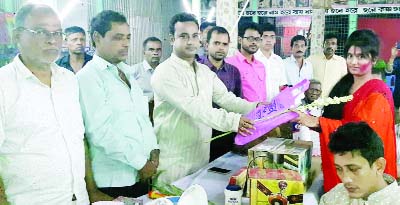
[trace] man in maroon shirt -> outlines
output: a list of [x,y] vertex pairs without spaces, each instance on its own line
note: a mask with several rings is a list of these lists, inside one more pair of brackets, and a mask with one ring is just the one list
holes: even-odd
[[[238,69],[234,66],[225,62],[224,60],[226,57],[229,49],[230,37],[228,31],[222,27],[216,26],[207,32],[207,40],[205,46],[208,51],[208,56],[203,58],[199,60],[199,62],[208,66],[211,70],[217,74],[217,75],[225,85],[229,91],[233,93],[238,97],[242,97],[241,81],[240,76]],[[232,150],[234,137],[237,133],[232,133],[231,135],[215,140],[211,142],[210,157],[210,161],[211,161],[228,152]],[[213,137],[223,133],[213,129]],[[217,104],[213,104],[213,107],[218,108]]]

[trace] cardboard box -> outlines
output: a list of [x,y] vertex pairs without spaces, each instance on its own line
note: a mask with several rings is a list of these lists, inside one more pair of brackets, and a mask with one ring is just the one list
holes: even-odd
[[311,167],[312,151],[312,141],[307,141],[295,140],[280,138],[269,138],[264,141],[248,150],[248,161],[250,167],[266,168],[275,169],[287,169],[297,171],[301,176],[303,181],[306,182],[308,178],[308,174]]
[[249,170],[250,196],[250,205],[273,205],[278,204],[282,205],[291,204],[296,204],[298,205],[303,204],[303,195],[305,191],[303,182],[299,173],[291,170],[277,169],[264,169],[254,168]]

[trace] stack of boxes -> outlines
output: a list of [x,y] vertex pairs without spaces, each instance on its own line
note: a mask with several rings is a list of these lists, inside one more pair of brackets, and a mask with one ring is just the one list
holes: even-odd
[[261,143],[248,150],[248,168],[243,168],[232,177],[230,183],[235,183],[247,189],[245,190],[246,196],[250,197],[250,205],[283,204],[302,204],[303,194],[305,191],[304,182],[306,182],[311,165],[311,158],[312,142],[306,141],[302,141],[280,138],[269,138]]

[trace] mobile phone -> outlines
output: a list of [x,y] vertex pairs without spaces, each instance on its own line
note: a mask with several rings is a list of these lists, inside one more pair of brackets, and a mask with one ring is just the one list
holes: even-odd
[[397,46],[397,50],[398,48],[400,51],[400,41],[398,41],[397,44],[396,48]]
[[223,174],[226,174],[232,171],[230,170],[217,167],[212,167],[207,170],[209,171]]

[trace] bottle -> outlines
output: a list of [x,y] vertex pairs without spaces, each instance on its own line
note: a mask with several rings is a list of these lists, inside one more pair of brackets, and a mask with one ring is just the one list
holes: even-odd
[[224,192],[225,196],[225,205],[241,205],[242,199],[243,190],[242,189],[240,186],[232,184],[229,184],[226,188]]

